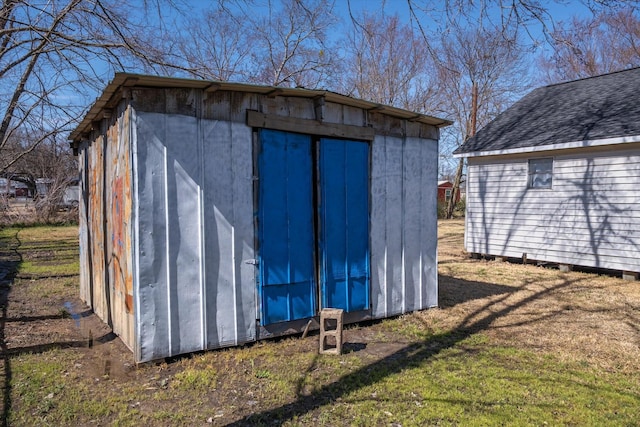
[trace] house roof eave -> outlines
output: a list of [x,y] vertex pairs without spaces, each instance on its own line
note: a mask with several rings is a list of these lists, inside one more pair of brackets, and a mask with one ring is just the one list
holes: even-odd
[[631,136],[608,138],[593,140],[574,141],[570,142],[535,146],[530,146],[499,150],[474,151],[468,152],[456,153],[452,154],[454,158],[469,158],[478,157],[497,156],[515,154],[532,153],[570,149],[597,147],[611,145],[616,145],[640,142],[640,134]]

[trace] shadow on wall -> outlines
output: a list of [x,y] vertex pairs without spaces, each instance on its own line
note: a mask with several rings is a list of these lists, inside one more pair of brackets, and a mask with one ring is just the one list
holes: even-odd
[[[633,236],[637,229],[630,207],[610,197],[609,194],[614,194],[620,184],[599,182],[606,177],[597,175],[597,170],[593,159],[588,159],[586,168],[582,176],[568,181],[575,191],[576,195],[569,198],[557,209],[557,215],[563,218],[569,218],[573,215],[575,224],[577,218],[582,217],[589,236],[589,253],[593,255],[596,267],[606,267],[603,263],[602,258],[605,248],[615,249],[632,248],[634,252],[640,252],[640,241],[629,236]],[[553,238],[553,229],[551,227],[547,241],[551,242]]]
[[[557,159],[554,166],[553,189],[541,190],[528,188],[526,175],[496,181],[496,170],[480,165],[475,176],[479,210],[468,212],[471,222],[478,225],[482,241],[474,250],[484,254],[517,256],[521,253],[527,253],[532,260],[566,263],[601,268],[611,268],[611,258],[624,258],[626,252],[640,253],[640,241],[630,203],[634,202],[629,194],[634,191],[628,173],[612,171],[607,164],[599,165],[597,156],[576,154],[570,158],[571,166],[563,166],[564,159]],[[592,138],[591,131],[601,120],[606,120],[606,106],[589,115],[598,119],[585,128],[581,138],[586,141]],[[548,157],[558,153],[537,154],[532,152],[531,157]],[[517,165],[526,171],[526,161],[519,160]],[[500,166],[505,169],[516,164],[507,162]],[[532,210],[532,206],[540,205],[540,209]],[[565,253],[565,259],[559,259]],[[521,240],[526,237],[526,243]]]

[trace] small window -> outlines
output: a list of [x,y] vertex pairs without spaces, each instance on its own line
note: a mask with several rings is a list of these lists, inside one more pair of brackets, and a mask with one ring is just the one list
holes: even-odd
[[544,189],[548,189],[552,188],[553,168],[553,158],[541,158],[539,159],[530,159],[528,165],[528,188]]
[[448,201],[451,199],[452,189],[451,190],[450,188],[445,190],[445,200]]

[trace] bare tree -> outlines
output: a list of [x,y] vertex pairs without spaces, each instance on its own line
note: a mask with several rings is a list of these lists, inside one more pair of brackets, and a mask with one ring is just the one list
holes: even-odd
[[[24,152],[25,146],[33,147],[28,153],[21,156],[10,166],[0,174],[1,177],[14,182],[22,183],[27,187],[29,195],[34,199],[36,216],[38,221],[47,222],[53,219],[59,208],[63,207],[64,197],[67,190],[77,179],[77,162],[64,138],[44,137],[37,135],[27,135],[18,130],[5,146],[5,152],[14,158],[19,154]],[[34,147],[32,141],[42,141]]]
[[179,38],[178,49],[194,75],[203,78],[224,81],[247,81],[251,73],[251,54],[254,49],[254,42],[251,30],[239,13],[235,13],[228,9],[220,7],[215,7],[194,18],[192,23]]
[[[529,86],[526,70],[525,51],[519,43],[516,30],[507,38],[503,28],[495,27],[489,29],[477,28],[467,28],[460,25],[441,37],[436,59],[438,96],[442,97],[440,102],[449,113],[455,123],[447,132],[445,142],[450,153],[475,132],[475,128],[483,126],[521,95]],[[457,165],[454,186],[447,216],[451,217],[463,170],[462,159]]]
[[[137,70],[170,72],[175,69],[166,62],[167,54],[157,47],[158,40],[164,40],[159,35],[161,18],[151,19],[146,8],[158,3],[144,1],[136,6],[135,2],[120,2],[113,0],[50,0],[45,2],[5,0],[0,9],[0,77],[3,87],[0,97],[0,172],[4,172],[21,158],[34,150],[42,141],[63,136],[73,127],[96,92],[102,88],[113,71],[135,66]],[[23,142],[19,153],[8,151],[7,143],[21,135],[38,135]]]
[[345,70],[341,89],[348,94],[380,103],[418,111],[432,110],[430,103],[433,98],[433,87],[430,80],[431,71],[428,51],[421,39],[408,24],[402,25],[398,16],[374,15],[365,14],[352,29],[345,42],[346,55],[343,61]]
[[335,71],[334,51],[327,35],[337,21],[333,13],[334,0],[289,0],[260,2],[255,0],[219,0],[208,8],[201,19],[191,20],[191,29],[187,29],[187,37],[180,37],[178,49],[191,73],[196,76],[221,80],[231,80],[279,86],[315,88],[328,86]]
[[543,78],[546,83],[555,83],[559,81],[588,77],[634,67],[640,66],[640,17],[636,9],[628,7],[620,10],[608,10],[602,11],[588,19],[580,19],[574,18],[569,24],[560,24],[551,34],[553,42],[551,53],[540,57],[541,68],[546,72]]
[[245,14],[246,22],[251,26],[255,39],[251,57],[252,61],[257,67],[249,78],[251,82],[282,86],[316,88],[325,86],[332,72],[333,54],[327,36],[327,32],[335,21],[333,13],[333,2],[328,0],[282,0],[277,8],[271,2],[266,16],[257,17]]

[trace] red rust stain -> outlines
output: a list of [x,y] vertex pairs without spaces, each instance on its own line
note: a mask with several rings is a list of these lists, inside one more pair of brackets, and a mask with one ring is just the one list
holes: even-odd
[[112,291],[116,297],[115,302],[128,313],[133,313],[133,278],[131,269],[132,251],[131,226],[132,212],[131,191],[130,146],[127,128],[128,116],[125,112],[112,119],[105,134],[97,135],[87,150],[89,171],[87,175],[88,201],[86,208],[87,216],[87,233],[91,243],[90,251],[93,269],[94,303],[97,307],[103,307],[107,297],[105,286],[106,274],[108,274]]
[[[133,278],[131,268],[132,249],[131,228],[132,209],[131,196],[131,172],[129,166],[130,145],[127,131],[120,134],[118,130],[120,126],[115,122],[109,129],[109,134],[110,163],[109,167],[110,187],[110,225],[112,260],[112,268],[113,286],[117,293],[124,296],[125,309],[129,313],[133,313]],[[124,113],[118,118],[125,121],[123,129],[127,129],[126,123],[128,115]]]
[[129,294],[126,294],[125,297],[125,306],[127,313],[133,313],[133,296]]
[[[103,229],[103,216],[102,205],[103,183],[102,179],[103,175],[103,157],[104,139],[98,136],[91,145],[90,167],[92,172],[90,180],[89,195],[89,207],[88,207],[90,234],[92,245],[91,252],[93,261],[92,265],[93,269],[93,285],[96,290],[104,289],[104,260],[106,255],[104,246]],[[100,298],[99,292],[94,292],[94,304],[97,304]]]

